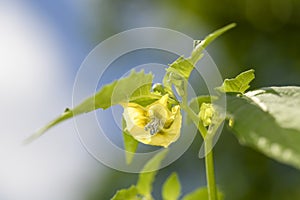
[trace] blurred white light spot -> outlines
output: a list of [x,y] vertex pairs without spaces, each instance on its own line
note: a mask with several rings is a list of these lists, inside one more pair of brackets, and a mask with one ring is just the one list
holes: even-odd
[[267,139],[263,137],[260,137],[258,140],[257,145],[261,148],[265,148],[267,144]]
[[281,146],[279,144],[275,143],[273,143],[270,148],[271,153],[275,156],[281,156],[282,150]]
[[293,155],[292,156],[292,151],[289,149],[285,149],[282,154],[282,158],[285,160],[290,160],[291,159]]

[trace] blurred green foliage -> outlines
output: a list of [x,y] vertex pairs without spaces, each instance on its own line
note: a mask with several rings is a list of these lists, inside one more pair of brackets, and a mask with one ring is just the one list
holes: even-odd
[[[204,36],[211,31],[231,22],[237,22],[237,27],[220,38],[207,49],[216,63],[224,77],[232,77],[242,71],[251,68],[256,70],[256,78],[252,85],[252,89],[265,86],[282,85],[300,85],[300,0],[225,0],[221,1],[213,0],[191,0],[181,1],[167,0],[163,1],[157,0],[152,1],[140,0],[128,1],[116,0],[114,1],[100,1],[93,5],[96,20],[100,25],[94,27],[92,41],[99,42],[116,33],[132,28],[146,26],[160,26],[180,31],[196,39]],[[249,148],[240,146],[236,138],[225,128],[215,148],[215,162],[217,183],[225,194],[225,199],[232,200],[238,199],[249,200],[257,199],[270,200],[300,199],[300,172],[291,167],[280,164]],[[183,187],[182,194],[190,192],[201,185],[205,185],[204,165],[203,160],[199,160],[197,156],[200,148],[201,140],[198,135],[189,150],[179,159],[167,168],[160,171],[156,183],[154,196],[160,197],[162,183],[172,171],[176,171],[181,179]],[[101,179],[97,185],[91,189],[91,193],[87,200],[110,199],[117,189],[129,186],[136,181],[137,175],[118,172],[111,170],[106,176]]]

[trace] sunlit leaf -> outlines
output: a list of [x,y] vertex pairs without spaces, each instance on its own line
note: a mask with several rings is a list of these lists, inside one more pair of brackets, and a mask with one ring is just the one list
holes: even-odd
[[162,161],[165,157],[167,155],[168,149],[164,149],[157,154],[150,160],[147,163],[144,167],[139,176],[139,178],[137,184],[137,188],[139,193],[147,198],[151,198],[152,186],[152,185],[158,169]]
[[242,93],[242,94],[250,87],[249,83],[255,78],[254,71],[255,70],[251,69],[250,70],[243,72],[234,78],[230,79],[225,79],[221,87],[218,87],[217,89],[222,92],[230,93]]
[[[189,194],[188,194],[185,196],[184,196],[183,200],[209,200],[208,193],[208,191],[206,187],[201,187],[203,188],[199,188]],[[222,200],[224,199],[224,195],[219,191],[218,190],[217,197],[218,195],[218,200]]]
[[190,74],[194,67],[193,63],[190,62],[189,59],[185,59],[185,58],[181,56],[171,64],[170,64],[168,69],[167,67],[167,72],[177,74],[180,76],[186,78],[184,79],[188,79],[190,75]]
[[231,24],[225,26],[215,31],[207,36],[202,40],[196,40],[195,43],[194,41],[195,47],[192,52],[191,56],[188,58],[191,63],[195,64],[203,55],[203,50],[212,42],[218,37],[222,35],[222,34],[235,27],[236,25],[235,23],[231,23]]
[[193,69],[195,64],[201,59],[203,55],[203,51],[208,45],[225,32],[234,27],[236,25],[233,23],[215,31],[207,36],[202,40],[195,43],[196,44],[197,44],[193,50],[190,57],[186,58],[180,57],[171,64],[170,64],[168,69],[167,67],[167,72],[172,72],[177,74],[187,79],[189,78],[190,74]]
[[116,192],[116,194],[110,199],[113,200],[142,200],[142,199],[138,194],[138,192],[135,186],[131,186],[130,188],[126,189],[122,189]]
[[163,83],[166,89],[170,93],[172,93],[172,86],[173,84],[177,92],[180,96],[187,95],[183,93],[185,90],[184,86],[184,82],[188,80],[191,73],[194,68],[194,66],[203,56],[203,50],[213,41],[219,36],[223,34],[225,32],[234,27],[235,25],[236,24],[232,23],[210,34],[204,39],[200,41],[198,40],[195,41],[195,46],[189,58],[180,57],[171,64],[169,66],[166,70],[166,74],[163,80]]
[[254,148],[268,156],[276,160],[300,169],[300,105],[300,87],[291,87],[274,87],[264,88],[246,93],[245,96],[240,97],[228,95],[227,102],[228,103],[227,107],[230,125],[236,135],[242,144],[244,144]]
[[165,182],[162,189],[162,194],[163,200],[177,200],[180,196],[181,190],[181,186],[178,177],[176,173],[172,173]]
[[78,105],[71,109],[67,109],[58,117],[52,121],[25,140],[25,144],[26,143],[30,142],[43,134],[48,130],[54,126],[62,122],[75,116],[95,110],[101,108],[106,109],[113,105],[118,104],[129,101],[144,103],[144,101],[153,101],[162,97],[158,95],[151,94],[151,86],[153,78],[153,74],[145,74],[144,71],[138,72],[132,71],[129,76],[113,82],[104,86],[94,95],[88,98]]

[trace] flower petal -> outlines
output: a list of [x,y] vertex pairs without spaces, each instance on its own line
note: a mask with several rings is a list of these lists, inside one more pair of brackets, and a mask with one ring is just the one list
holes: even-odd
[[134,103],[123,104],[124,110],[123,116],[126,122],[126,130],[137,140],[142,143],[156,146],[160,146],[167,147],[178,139],[180,135],[180,130],[181,126],[182,118],[179,105],[173,107],[170,112],[168,108],[168,95],[164,95],[162,98],[149,105],[145,108],[138,104]]
[[172,123],[169,128],[165,128],[156,134],[152,136],[151,135],[151,140],[146,144],[158,146],[162,146],[166,148],[172,143],[176,141],[179,137],[180,136],[180,132],[182,120],[182,118],[179,106],[175,106],[174,108],[173,106],[172,112],[174,119],[172,122]]
[[147,121],[147,111],[141,106],[135,103],[129,103],[125,105],[123,105],[124,109],[123,116],[126,122],[126,128],[130,133],[132,129],[135,125],[136,126],[143,128],[146,125]]

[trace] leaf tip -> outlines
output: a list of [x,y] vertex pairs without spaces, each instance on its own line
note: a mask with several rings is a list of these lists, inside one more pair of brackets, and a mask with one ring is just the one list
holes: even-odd
[[233,28],[237,26],[237,23],[233,22],[229,24],[226,26],[230,29],[231,28]]
[[22,141],[21,145],[25,146],[30,144],[31,143],[41,135],[39,134],[35,133],[26,138]]

